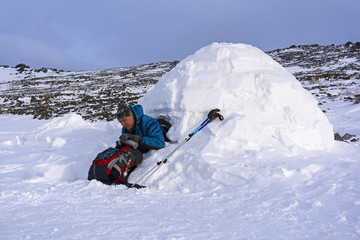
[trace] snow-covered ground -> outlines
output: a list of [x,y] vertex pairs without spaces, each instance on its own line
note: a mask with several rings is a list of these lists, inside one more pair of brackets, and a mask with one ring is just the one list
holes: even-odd
[[[181,141],[204,119],[211,108],[221,108],[225,121],[214,120],[180,149],[146,183],[148,187],[143,189],[128,189],[122,185],[108,186],[96,181],[87,182],[87,171],[96,154],[115,143],[120,133],[121,125],[115,121],[85,121],[79,115],[71,114],[48,120],[35,120],[30,116],[0,115],[0,228],[0,239],[236,239],[360,239],[359,142],[349,143],[333,141],[333,132],[356,134],[360,137],[360,106],[344,101],[329,101],[320,107],[326,111],[326,117],[318,107],[315,100],[289,73],[265,54],[253,47],[241,44],[211,44],[183,60],[140,100],[148,114],[155,116],[161,115],[170,119],[173,125],[169,133],[172,139]],[[130,180],[134,181],[175,148],[177,144],[167,144],[166,148],[146,154],[144,163],[132,175]]]

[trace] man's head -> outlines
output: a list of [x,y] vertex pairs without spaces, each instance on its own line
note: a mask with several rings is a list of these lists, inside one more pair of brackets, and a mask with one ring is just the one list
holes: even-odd
[[126,104],[121,103],[118,105],[118,109],[116,115],[118,120],[122,125],[122,126],[130,132],[132,131],[135,125],[135,117],[133,112],[130,106]]

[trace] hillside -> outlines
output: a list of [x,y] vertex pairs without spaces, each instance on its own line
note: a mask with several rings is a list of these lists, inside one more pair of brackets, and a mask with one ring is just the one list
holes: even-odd
[[360,102],[360,42],[354,43],[349,42],[341,45],[333,45],[325,46],[315,45],[292,46],[288,48],[271,51],[267,52],[271,57],[282,65],[289,71],[302,83],[303,87],[311,91],[319,100],[324,99],[342,99],[352,101],[358,103]]
[[161,76],[172,69],[178,63],[176,62],[166,62],[147,64],[131,67],[127,67],[93,71],[71,72],[59,71],[55,69],[33,69],[20,65],[16,68],[5,66],[0,66],[0,114],[32,115],[36,118],[41,119],[48,119],[52,117],[61,116],[72,111],[79,114],[85,119],[98,120],[104,119],[109,120],[115,119],[111,113],[116,107],[119,102],[127,102],[133,104],[152,86],[156,83]]
[[[30,115],[38,119],[47,119],[73,112],[80,114],[84,119],[97,120],[105,119],[109,121],[114,119],[113,113],[118,102],[136,103],[138,99],[166,73],[175,67],[178,61],[146,64],[138,66],[79,72],[66,72],[53,69],[32,69],[25,65],[20,65],[16,67],[0,66],[0,114]],[[345,44],[324,46],[314,45],[290,46],[292,47],[266,52],[295,76],[300,81],[304,88],[308,89],[318,100],[320,104],[335,99],[350,101],[356,103],[360,103],[360,42],[354,43],[349,42]]]

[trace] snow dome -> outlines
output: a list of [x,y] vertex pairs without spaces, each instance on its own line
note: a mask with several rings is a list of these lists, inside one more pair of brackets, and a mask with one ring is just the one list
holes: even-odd
[[226,150],[243,149],[252,149],[259,150],[265,147],[271,150],[285,148],[288,153],[296,153],[298,149],[321,149],[328,148],[333,142],[333,131],[332,126],[324,114],[319,108],[316,100],[308,91],[304,89],[296,78],[272,58],[257,48],[244,44],[214,43],[199,50],[179,63],[174,69],[162,77],[158,83],[140,100],[147,114],[157,117],[161,115],[169,119],[173,125],[169,134],[173,138],[178,139],[200,121],[206,118],[206,114],[212,109],[219,108],[225,118],[224,122],[215,121],[210,124],[207,141],[213,141],[211,148]]

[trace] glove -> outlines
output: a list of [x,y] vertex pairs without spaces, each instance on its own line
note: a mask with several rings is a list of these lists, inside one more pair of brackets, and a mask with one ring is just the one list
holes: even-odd
[[126,133],[119,137],[119,140],[116,141],[116,146],[114,147],[119,149],[123,146],[130,146],[135,149],[137,149],[137,148],[141,142],[142,138],[140,136],[132,134]]
[[121,140],[118,140],[117,139],[116,144],[115,148],[120,149],[122,146]]
[[[140,136],[128,133],[126,133],[120,136],[120,141],[122,145],[129,145],[129,143],[129,142],[133,142],[134,143],[134,142],[138,145],[136,145],[137,147],[140,143],[141,145],[142,138]],[[130,144],[132,146],[134,145],[132,144]]]

